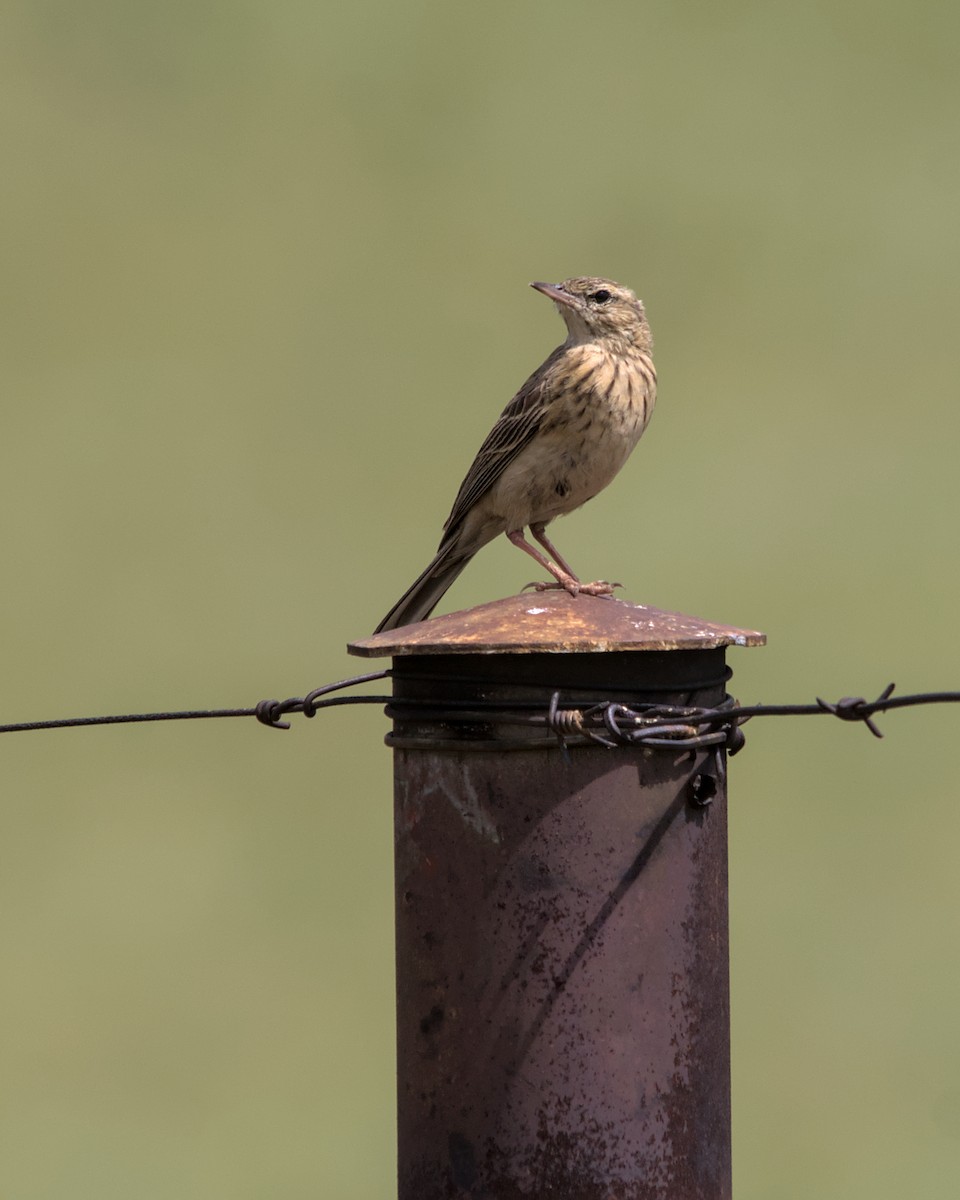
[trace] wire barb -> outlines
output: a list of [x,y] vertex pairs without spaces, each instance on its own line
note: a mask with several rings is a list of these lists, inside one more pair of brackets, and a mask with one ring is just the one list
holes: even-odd
[[868,702],[862,697],[844,697],[834,704],[829,703],[817,696],[816,701],[822,710],[832,714],[843,720],[852,721],[862,721],[876,738],[882,739],[884,735],[872,719],[872,714],[884,707],[884,702],[889,699],[896,685],[891,682],[874,702]]
[[258,721],[267,726],[278,729],[289,729],[291,724],[280,719],[284,711],[283,707],[278,700],[261,700],[255,707],[254,711]]

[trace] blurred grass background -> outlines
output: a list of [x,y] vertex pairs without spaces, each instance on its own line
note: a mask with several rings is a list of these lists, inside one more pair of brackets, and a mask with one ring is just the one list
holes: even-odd
[[[956,687],[957,321],[960,310],[960,9],[930,1],[755,3],[362,3],[7,0],[0,13],[4,430],[0,453],[4,721],[132,710],[250,704],[361,670],[343,643],[368,632],[430,556],[461,476],[500,407],[562,335],[558,317],[526,282],[596,272],[633,284],[646,301],[657,341],[661,405],[638,453],[612,489],[556,531],[564,551],[587,574],[622,578],[628,598],[768,631],[767,649],[732,653],[735,695],[752,702]],[[333,710],[282,735],[240,721],[20,735],[3,738],[0,883],[2,1195],[19,1198],[389,1198],[394,1175],[390,761],[379,710]],[[955,746],[958,713],[941,707],[885,717],[886,741],[826,720],[755,723],[731,772],[735,1190],[738,1198],[955,1196],[960,1185],[960,993]],[[507,543],[488,547],[446,598],[451,609],[514,592],[531,574]]]

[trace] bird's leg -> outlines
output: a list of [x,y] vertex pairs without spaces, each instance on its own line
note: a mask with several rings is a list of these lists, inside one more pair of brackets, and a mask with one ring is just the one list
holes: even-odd
[[546,535],[544,522],[530,524],[530,531],[533,536],[545,549],[559,567],[573,579],[579,582],[579,578],[573,570],[557,550]]
[[549,588],[562,588],[574,595],[578,593],[580,586],[579,582],[569,569],[564,569],[554,563],[528,542],[524,538],[522,529],[506,531],[507,538],[516,546],[531,556],[547,571],[557,580],[555,584],[539,583],[526,586],[534,586],[538,590],[545,590]]
[[523,550],[536,560],[540,565],[554,577],[555,583],[538,582],[528,585],[539,591],[564,589],[574,597],[580,593],[597,596],[611,595],[614,588],[622,585],[609,583],[605,581],[583,584],[569,571],[565,564],[561,567],[547,558],[525,540],[521,530],[507,531],[506,535],[512,544]]

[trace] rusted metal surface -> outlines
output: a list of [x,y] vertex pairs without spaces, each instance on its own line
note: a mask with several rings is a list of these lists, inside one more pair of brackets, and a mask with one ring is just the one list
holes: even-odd
[[609,597],[571,596],[565,592],[548,591],[543,593],[529,592],[396,629],[353,642],[347,647],[350,653],[365,657],[437,654],[548,653],[687,650],[728,646],[758,646],[764,644],[766,635]]
[[[725,778],[722,749],[689,753],[633,748],[534,749],[505,755],[495,743],[467,754],[443,746],[443,731],[418,724],[417,732],[437,738],[431,750],[395,750],[399,1200],[550,1198],[554,1200],[723,1200],[730,1195],[729,1035]],[[494,658],[444,655],[396,666],[396,694],[419,695],[431,687],[448,700],[456,694],[540,696],[561,682],[574,693],[714,705],[724,697],[723,649],[642,654],[515,654]]]

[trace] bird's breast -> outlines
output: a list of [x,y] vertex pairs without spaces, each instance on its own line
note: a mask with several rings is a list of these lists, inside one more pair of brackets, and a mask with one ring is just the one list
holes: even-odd
[[576,509],[608,485],[623,466],[643,432],[654,407],[656,378],[652,363],[644,354],[631,357],[609,354],[593,348],[577,347],[568,360],[561,360],[544,398],[544,415],[537,434],[510,465],[491,492],[490,502],[509,529],[546,521]]

